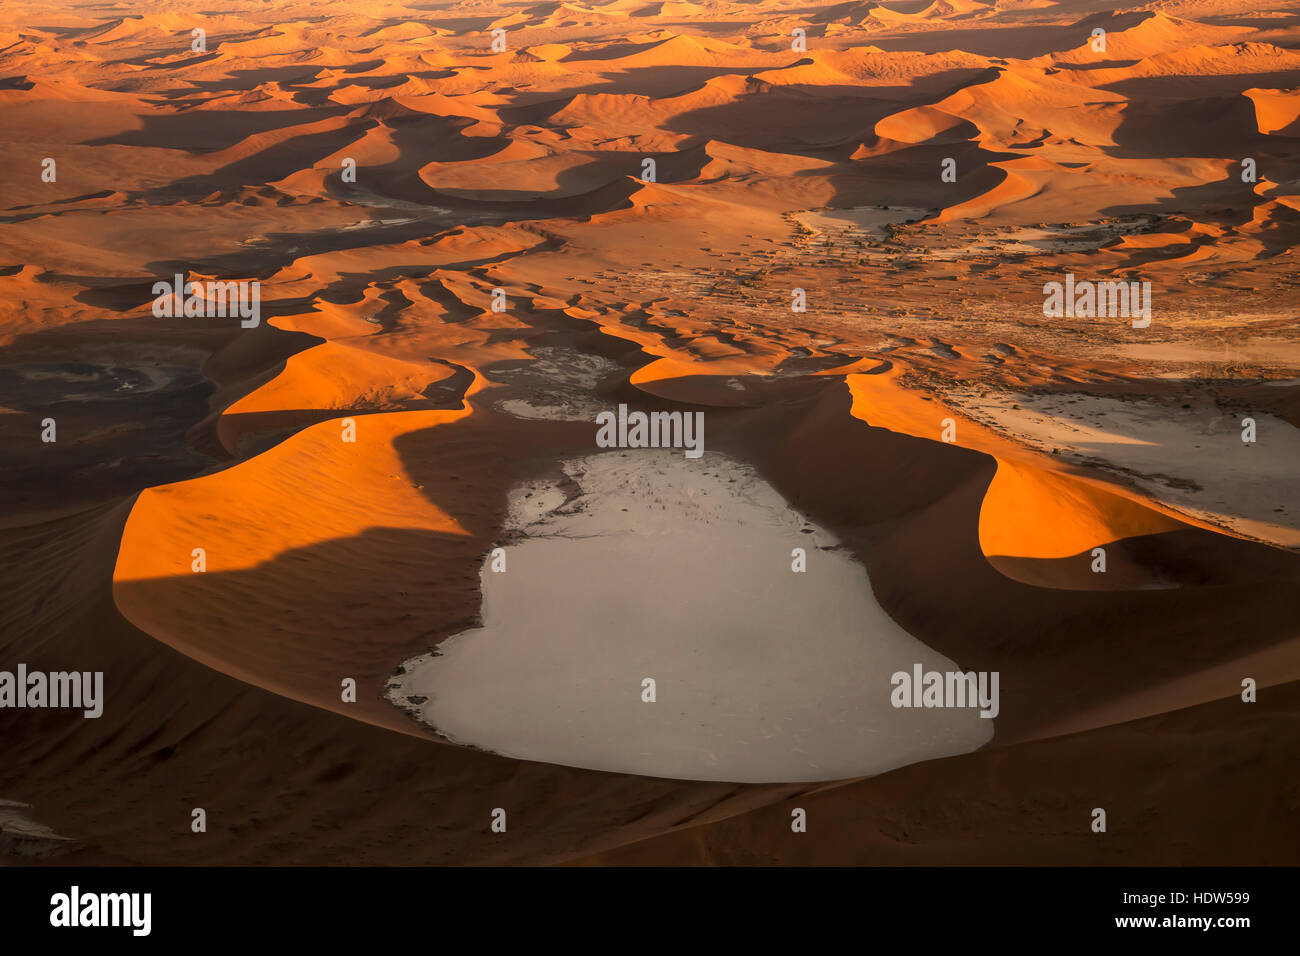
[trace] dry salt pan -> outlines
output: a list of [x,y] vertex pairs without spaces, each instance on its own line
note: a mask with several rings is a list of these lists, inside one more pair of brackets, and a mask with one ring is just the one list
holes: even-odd
[[902,630],[875,601],[865,568],[838,549],[834,536],[798,515],[751,467],[713,452],[691,461],[672,449],[613,451],[564,463],[570,483],[536,483],[514,491],[508,524],[515,542],[484,564],[482,626],[444,641],[437,654],[410,659],[390,687],[390,698],[454,741],[517,758],[595,769],[688,779],[752,782],[831,780],[878,773],[913,762],[967,752],[990,740],[994,722],[971,708],[899,709],[890,702],[897,671],[956,671],[961,669]]

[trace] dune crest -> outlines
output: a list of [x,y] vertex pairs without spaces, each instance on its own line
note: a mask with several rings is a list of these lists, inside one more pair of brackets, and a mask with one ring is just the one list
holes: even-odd
[[[0,788],[95,859],[150,864],[531,863],[596,860],[1143,863],[1295,862],[1298,825],[1275,783],[1295,761],[1300,522],[1294,495],[1300,412],[1295,250],[1300,244],[1300,14],[1220,0],[1097,8],[1071,0],[909,0],[800,6],[784,0],[401,4],[240,4],[225,13],[185,2],[106,10],[17,0],[0,32],[0,434],[6,449],[0,531],[6,586],[1,643],[7,659],[102,669],[114,696],[102,720],[78,730],[0,710]],[[890,700],[892,675],[921,657],[944,670],[1001,675],[996,725],[963,711],[927,744]],[[702,424],[704,450],[600,444],[596,416],[621,410]],[[1082,839],[1080,799],[1121,791],[1133,816],[1105,842]],[[202,798],[224,815],[202,844],[157,823]],[[795,796],[825,815],[789,849],[772,842]],[[204,284],[189,313],[157,308],[176,277]],[[505,840],[483,839],[484,806],[526,815]],[[657,711],[639,697],[649,669],[660,677]],[[579,748],[563,731],[568,718],[596,728]],[[252,315],[216,306],[228,287]],[[1246,706],[1243,677],[1268,691]],[[1132,783],[1151,764],[1181,769]],[[517,700],[543,674],[547,694]]]

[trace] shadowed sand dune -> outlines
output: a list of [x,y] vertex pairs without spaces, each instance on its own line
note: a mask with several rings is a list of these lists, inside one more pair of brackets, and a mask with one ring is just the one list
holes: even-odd
[[[1300,237],[1300,8],[1288,0],[1264,16],[1236,0],[1101,9],[1085,3],[739,3],[237,5],[226,13],[155,3],[123,16],[23,0],[0,31],[0,573],[0,666],[104,671],[104,716],[0,708],[0,799],[25,803],[21,835],[0,817],[5,859],[153,864],[716,863],[776,864],[1295,863],[1300,717],[1300,458],[1297,241]],[[930,749],[891,715],[884,635],[930,660],[1001,675],[999,713],[954,744]],[[702,418],[705,455],[603,447],[595,415],[619,407]],[[154,282],[258,282],[258,317],[156,314]],[[1092,308],[1045,314],[1046,286],[1074,282],[1150,283],[1150,323]],[[546,587],[525,606],[494,598],[532,568]],[[861,740],[905,728],[887,760]],[[653,711],[640,695],[646,665],[661,678]],[[1105,840],[1087,830],[1097,805],[1111,813]],[[508,835],[488,830],[496,807],[510,812]],[[808,809],[808,833],[790,832],[792,808]],[[548,711],[541,683],[578,716]],[[191,833],[190,810],[202,806],[210,830]]]

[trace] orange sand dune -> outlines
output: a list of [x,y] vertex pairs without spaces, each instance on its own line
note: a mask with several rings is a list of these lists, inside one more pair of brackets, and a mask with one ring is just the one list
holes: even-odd
[[[343,712],[337,686],[304,687],[293,675],[292,658],[311,649],[321,634],[364,625],[375,609],[357,603],[358,589],[334,590],[334,597],[309,611],[300,605],[266,606],[257,596],[285,590],[268,586],[273,565],[282,568],[287,589],[330,567],[365,569],[376,599],[391,606],[390,592],[404,591],[416,595],[410,606],[439,599],[422,565],[433,556],[420,550],[403,571],[385,554],[395,537],[428,536],[430,541],[467,535],[459,520],[427,499],[410,476],[395,445],[406,431],[443,425],[466,416],[465,412],[412,412],[365,416],[358,423],[356,444],[344,446],[339,419],[312,426],[254,460],[205,479],[149,491],[137,501],[125,531],[114,574],[114,600],[127,619],[204,664],[298,700]],[[253,656],[238,635],[251,629],[276,633]],[[174,580],[177,604],[161,604],[150,582]],[[284,566],[281,555],[319,551],[320,559]],[[407,641],[420,634],[419,614],[407,614]],[[195,547],[206,552],[206,573],[193,572]],[[336,453],[340,445],[352,453],[352,464],[340,468]],[[396,712],[384,722],[395,729],[406,729]],[[367,719],[384,719],[383,710],[375,706]],[[194,627],[199,615],[210,620],[210,628]],[[327,546],[335,541],[354,542],[337,551]]]
[[424,404],[429,387],[454,375],[453,367],[401,361],[357,346],[328,342],[290,357],[284,370],[270,382],[224,409],[218,424],[218,435],[231,454],[237,454],[241,438],[252,429],[267,432],[295,426],[314,410],[331,411],[341,408],[360,411],[367,405],[379,409]]
[[[150,0],[129,15],[17,0],[0,39],[0,400],[3,657],[36,665],[103,668],[114,695],[104,719],[70,733],[58,714],[0,713],[0,797],[25,800],[89,862],[226,864],[663,862],[942,863],[1295,863],[1300,829],[1279,791],[1300,750],[1294,625],[1300,576],[1286,466],[1300,426],[1298,299],[1300,15],[1227,0],[1116,7],[1032,0],[828,4],[647,2],[455,3],[420,11],[383,2],[265,5],[224,14]],[[963,668],[1000,672],[1004,704],[986,746],[855,782],[738,785],[587,771],[459,747],[389,703],[384,692],[402,664],[483,623],[485,557],[524,540],[512,510],[538,506],[540,482],[598,512],[568,465],[596,454],[594,415],[619,405],[704,414],[708,452],[733,458],[807,523],[823,528],[892,624]],[[153,283],[178,275],[260,283],[255,327],[228,316],[154,316]],[[1045,315],[1044,286],[1066,278],[1151,284],[1151,323],[1113,314]],[[202,799],[217,822],[203,843],[159,822]],[[719,590],[746,591],[720,573],[674,601],[712,613]],[[1078,821],[1099,801],[1115,808],[1113,840],[1092,840]],[[588,636],[618,630],[619,582],[614,582]],[[487,811],[510,807],[510,839],[483,836]],[[789,799],[812,810],[814,827],[789,841]],[[1258,680],[1259,703],[1240,702],[1242,676]],[[709,626],[762,629],[742,615]]]
[[1185,525],[1132,500],[1085,482],[1022,463],[999,459],[997,472],[983,500],[980,515],[980,545],[985,554],[995,559],[1000,556],[1046,558],[1069,557],[1125,538],[1176,530]]
[[1254,103],[1260,133],[1288,136],[1300,136],[1300,127],[1296,124],[1300,116],[1300,90],[1279,90],[1251,89],[1242,92]]
[[[1159,12],[1101,15],[1083,19],[1074,28],[1079,39],[1077,48],[1042,58],[1056,63],[1091,64],[1113,60],[1136,60],[1159,54],[1164,55],[1190,47],[1232,43],[1257,33],[1254,28],[1246,26],[1219,26],[1182,19]],[[1105,51],[1092,50],[1091,34],[1094,29],[1106,30]]]
[[[1005,163],[990,164],[992,168],[1003,170],[1004,178],[997,185],[977,196],[944,209],[938,221],[948,221],[961,218],[976,218],[987,215],[1003,206],[1011,205],[1036,195],[1042,190],[1030,177],[1018,173],[1021,161],[1009,161]],[[1030,160],[1030,169],[1035,164]]]

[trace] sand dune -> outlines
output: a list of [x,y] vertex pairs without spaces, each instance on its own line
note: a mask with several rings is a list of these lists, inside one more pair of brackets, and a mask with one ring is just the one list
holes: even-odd
[[[1295,249],[1300,240],[1300,15],[1221,0],[1113,8],[1029,0],[824,5],[665,2],[241,7],[227,14],[153,3],[125,15],[22,1],[0,34],[0,438],[3,659],[103,669],[112,692],[104,718],[72,735],[62,714],[1,712],[0,796],[31,806],[0,823],[0,855],[31,847],[94,863],[1143,863],[1296,862],[1296,817],[1277,796],[1300,750],[1294,623],[1300,574],[1295,471],[1300,395]],[[1002,713],[927,737],[886,703],[895,653],[1002,675]],[[616,407],[704,416],[708,455],[597,447],[595,413]],[[154,282],[258,281],[260,317],[154,315]],[[1044,286],[1076,281],[1151,283],[1151,323],[1088,310],[1046,315]],[[676,720],[634,709],[646,666],[683,694]],[[1075,812],[1105,799],[1118,811],[1115,842],[1086,841]],[[163,820],[204,803],[216,822],[205,844]],[[816,830],[789,842],[789,806],[817,814]],[[495,806],[511,808],[510,840],[483,835]],[[791,573],[793,548],[834,573]],[[1240,702],[1244,676],[1262,688],[1258,704]]]
[[1300,128],[1295,124],[1300,117],[1300,90],[1280,90],[1250,89],[1243,92],[1255,105],[1259,131],[1265,134],[1292,136],[1300,134]]

